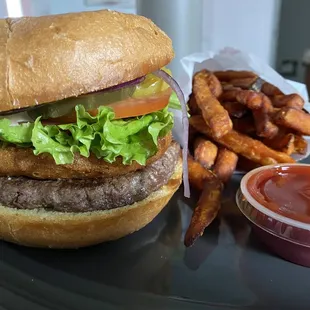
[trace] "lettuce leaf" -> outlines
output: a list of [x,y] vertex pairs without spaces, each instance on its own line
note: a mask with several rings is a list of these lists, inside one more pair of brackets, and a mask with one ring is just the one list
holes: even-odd
[[4,119],[0,120],[0,139],[5,142],[12,143],[17,145],[32,146],[34,154],[37,155],[44,153],[49,153],[54,159],[57,164],[68,164],[73,163],[75,152],[85,157],[89,157],[92,152],[99,158],[113,164],[117,157],[121,157],[123,164],[130,164],[135,161],[142,165],[146,164],[146,160],[157,152],[157,146],[158,138],[166,135],[173,128],[173,114],[168,111],[168,107],[162,110],[139,117],[122,120],[114,120],[115,114],[111,108],[103,106],[99,107],[97,116],[91,116],[81,104],[75,107],[77,118],[76,124],[54,125],[43,125],[39,117],[32,123],[22,124],[15,126],[11,126],[9,119]]

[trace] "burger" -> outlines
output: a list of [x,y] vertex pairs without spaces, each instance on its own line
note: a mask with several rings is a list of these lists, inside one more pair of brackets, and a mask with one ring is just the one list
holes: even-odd
[[[1,20],[1,42],[0,119],[0,189],[0,239],[10,242],[32,247],[77,248],[117,239],[139,230],[153,220],[166,205],[182,183],[182,171],[185,182],[185,191],[188,192],[186,173],[187,125],[186,107],[182,93],[166,66],[175,56],[170,38],[150,20],[141,16],[103,10],[99,11]],[[172,129],[175,121],[170,108],[179,108],[183,111],[184,129],[183,162],[180,145],[172,139]]]

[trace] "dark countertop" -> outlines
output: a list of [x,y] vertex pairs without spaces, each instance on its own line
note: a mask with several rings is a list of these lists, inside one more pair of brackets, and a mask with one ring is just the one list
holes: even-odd
[[310,309],[310,269],[293,264],[273,255],[252,235],[247,220],[241,215],[235,203],[235,195],[241,176],[236,175],[225,191],[220,215],[193,247],[187,250],[183,245],[183,237],[191,216],[191,210],[188,205],[194,204],[194,198],[188,202],[182,197],[182,188],[153,222],[139,232],[118,241],[79,250],[62,251],[33,249],[0,242],[0,309],[58,309],[182,309]]

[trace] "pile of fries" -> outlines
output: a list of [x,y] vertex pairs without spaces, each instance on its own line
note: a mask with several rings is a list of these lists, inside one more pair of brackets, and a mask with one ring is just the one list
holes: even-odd
[[202,235],[205,229],[214,219],[220,209],[221,195],[224,186],[230,179],[237,167],[244,171],[248,171],[259,166],[280,163],[294,163],[293,154],[307,154],[307,142],[303,136],[310,135],[310,116],[304,109],[304,100],[299,94],[286,95],[275,86],[263,80],[253,72],[245,71],[223,71],[211,72],[207,70],[201,70],[193,76],[193,90],[188,103],[190,111],[190,135],[189,142],[191,154],[188,160],[190,185],[201,192],[198,204],[194,211],[190,225],[186,233],[184,242],[186,246],[191,246],[198,237]]

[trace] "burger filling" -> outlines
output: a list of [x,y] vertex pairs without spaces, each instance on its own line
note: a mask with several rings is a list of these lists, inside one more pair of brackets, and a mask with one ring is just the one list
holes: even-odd
[[21,209],[44,209],[50,211],[73,212],[82,212],[112,209],[129,205],[147,198],[151,193],[158,190],[169,181],[175,169],[177,163],[180,157],[180,148],[178,144],[173,142],[161,158],[149,165],[144,169],[116,177],[106,178],[71,180],[60,179],[56,181],[54,180],[38,180],[21,177],[12,178],[4,177],[0,178],[0,204],[9,207]]

